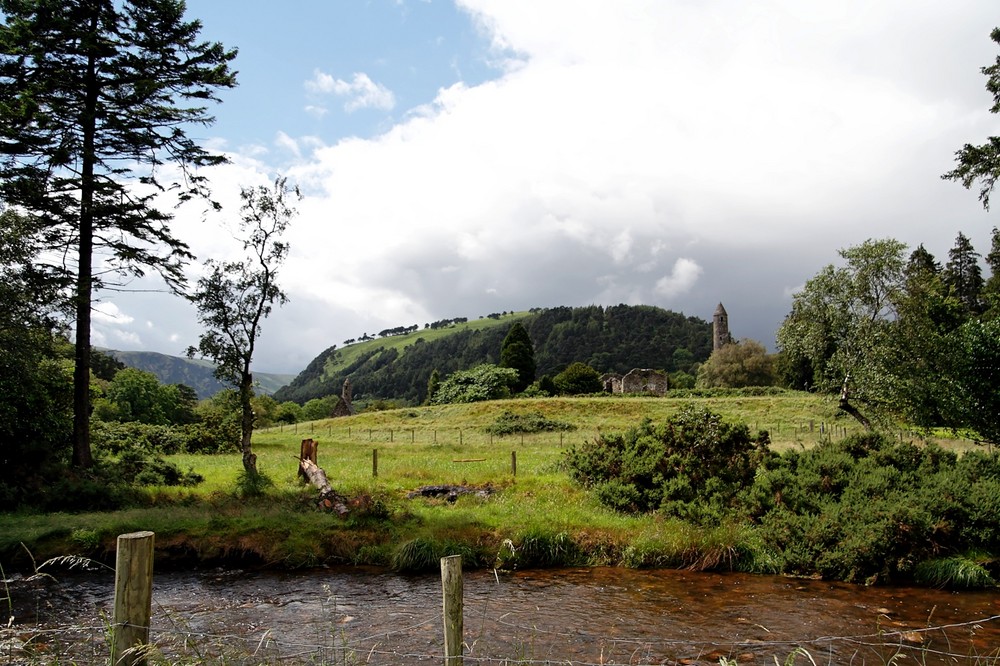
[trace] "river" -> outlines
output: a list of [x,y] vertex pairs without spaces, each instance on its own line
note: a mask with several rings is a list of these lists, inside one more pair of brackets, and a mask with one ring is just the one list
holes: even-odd
[[[909,587],[863,587],[840,583],[743,574],[598,568],[513,572],[474,571],[465,573],[465,664],[674,664],[719,663],[721,656],[745,665],[783,662],[797,647],[809,652],[794,663],[839,664],[886,664],[898,651],[908,655],[901,663],[944,664],[1000,664],[1000,592],[957,592]],[[437,575],[401,575],[377,569],[335,568],[296,572],[203,571],[155,573],[151,640],[169,661],[238,664],[439,664],[442,660],[441,581]],[[114,573],[102,572],[66,573],[39,580],[13,579],[6,584],[13,623],[0,633],[0,663],[23,663],[32,656],[40,663],[98,663],[107,656],[103,618],[110,615]]]

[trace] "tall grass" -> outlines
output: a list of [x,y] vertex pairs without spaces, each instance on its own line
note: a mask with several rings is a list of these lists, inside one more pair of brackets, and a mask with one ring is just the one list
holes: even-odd
[[[419,568],[420,547],[465,544],[482,566],[494,566],[507,543],[515,548],[511,566],[577,563],[640,566],[729,567],[753,571],[772,571],[774,558],[749,530],[729,527],[701,531],[661,517],[621,515],[599,505],[588,493],[572,483],[561,465],[564,450],[603,431],[621,431],[646,418],[661,421],[693,401],[756,429],[769,429],[774,447],[807,447],[850,423],[839,417],[833,400],[805,393],[773,396],[684,399],[641,397],[551,398],[397,409],[257,431],[252,442],[260,466],[273,484],[259,495],[240,491],[240,455],[172,455],[168,459],[205,477],[196,488],[150,488],[144,506],[109,513],[11,514],[0,516],[0,563],[22,567],[21,542],[43,558],[70,553],[108,559],[118,534],[143,529],[154,530],[165,561],[248,559],[276,566],[309,566],[325,562],[394,565],[401,569]],[[319,440],[319,462],[334,488],[358,502],[346,520],[316,509],[315,490],[298,479],[296,456],[304,437]],[[504,412],[537,415],[576,426],[576,430],[495,436],[484,430]],[[461,496],[456,502],[406,497],[414,489],[435,483],[491,487],[491,497]],[[378,449],[378,475],[373,477],[373,450]],[[511,466],[511,452],[517,453],[516,476]]]

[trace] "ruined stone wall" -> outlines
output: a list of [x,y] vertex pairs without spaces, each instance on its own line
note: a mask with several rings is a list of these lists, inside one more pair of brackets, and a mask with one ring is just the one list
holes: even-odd
[[667,374],[663,371],[650,369],[634,369],[625,375],[622,379],[622,393],[651,393],[657,395],[665,395],[669,387],[669,382]]

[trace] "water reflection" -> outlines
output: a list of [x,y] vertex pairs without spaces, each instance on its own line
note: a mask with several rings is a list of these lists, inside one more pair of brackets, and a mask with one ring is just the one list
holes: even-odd
[[[886,664],[898,650],[927,664],[977,663],[973,657],[997,656],[1000,645],[1000,596],[995,592],[953,592],[912,588],[864,588],[846,584],[739,574],[597,568],[500,573],[485,570],[465,573],[465,633],[468,663],[652,664],[717,663],[722,656],[743,663],[772,663],[803,647],[820,664]],[[293,573],[223,571],[155,574],[152,639],[167,656],[201,655],[237,663],[441,663],[441,584],[437,575],[402,576],[380,570],[328,569]],[[100,613],[109,613],[114,577],[107,573],[60,575],[55,581],[11,584],[16,633],[24,639],[35,626],[54,630],[38,639],[52,652],[85,646],[78,658],[102,657]],[[13,655],[18,645],[9,640],[0,655]]]

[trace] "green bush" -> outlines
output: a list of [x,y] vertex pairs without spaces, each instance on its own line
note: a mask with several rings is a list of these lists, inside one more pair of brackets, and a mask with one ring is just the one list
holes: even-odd
[[1000,510],[1000,462],[995,454],[969,453],[960,458],[936,445],[917,446],[910,443],[896,443],[878,435],[851,436],[839,442],[827,442],[808,451],[789,451],[764,463],[752,484],[738,496],[739,511],[744,518],[758,524],[764,539],[780,551],[785,573],[810,574],[857,582],[889,581],[901,578],[933,578],[924,562],[948,560],[947,554],[975,550],[1000,552],[998,533]]
[[527,434],[540,432],[569,431],[575,430],[576,426],[568,423],[549,419],[540,412],[533,412],[522,414],[518,414],[505,409],[495,420],[493,424],[485,427],[483,432],[498,436],[503,436],[523,433]]
[[553,382],[559,393],[566,395],[577,395],[603,392],[603,385],[600,379],[600,374],[590,366],[580,362],[574,362],[553,378]]
[[615,510],[645,512],[659,509],[666,514],[705,524],[716,524],[723,519],[739,490],[752,482],[756,469],[767,456],[768,437],[764,431],[753,437],[745,425],[724,422],[720,416],[703,408],[687,406],[662,425],[656,426],[648,420],[624,433],[602,435],[564,453],[565,461],[574,479],[587,487],[594,488],[600,501]]

